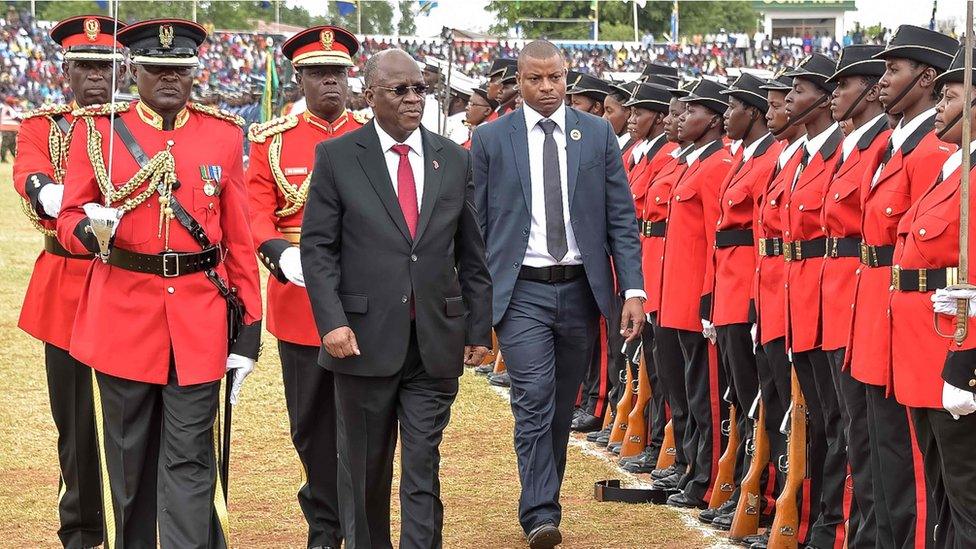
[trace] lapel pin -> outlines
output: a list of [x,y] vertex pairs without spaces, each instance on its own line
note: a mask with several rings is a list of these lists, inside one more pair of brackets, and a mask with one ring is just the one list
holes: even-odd
[[435,170],[439,169],[439,163],[437,160],[433,160],[432,163],[432,165]]
[[575,141],[579,141],[581,139],[582,135],[579,129],[575,129],[571,130],[570,135],[571,139]]

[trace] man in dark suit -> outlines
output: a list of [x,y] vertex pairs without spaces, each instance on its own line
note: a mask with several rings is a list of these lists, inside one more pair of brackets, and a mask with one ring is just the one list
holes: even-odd
[[390,548],[390,492],[398,423],[401,440],[401,547],[440,547],[444,508],[439,498],[439,446],[464,364],[480,364],[491,343],[491,288],[483,241],[472,202],[468,152],[450,141],[420,127],[426,86],[416,63],[402,50],[387,50],[369,59],[364,70],[365,98],[376,117],[363,128],[318,145],[300,245],[305,280],[323,346],[318,363],[334,373],[338,414],[339,471],[347,548]]
[[625,296],[620,332],[629,341],[639,336],[644,320],[640,249],[634,208],[615,132],[606,120],[564,106],[566,62],[553,44],[539,39],[524,46],[518,61],[518,82],[525,106],[475,131],[472,144],[476,207],[488,249],[488,262],[494,287],[493,319],[512,384],[511,403],[515,419],[515,445],[522,488],[518,517],[533,549],[549,548],[561,543],[559,491],[565,469],[566,453],[573,408],[598,330],[599,315],[610,316],[611,303],[618,292]]

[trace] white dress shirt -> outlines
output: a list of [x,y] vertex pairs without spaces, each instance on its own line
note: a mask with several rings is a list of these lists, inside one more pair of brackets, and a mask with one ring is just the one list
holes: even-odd
[[622,151],[630,141],[631,137],[630,132],[626,132],[622,136],[617,136],[618,142],[618,146]]
[[[962,149],[960,148],[947,158],[943,165],[942,172],[942,179],[945,180],[958,169],[961,167],[962,157]],[[970,151],[976,151],[976,141],[970,142]],[[972,169],[973,165],[969,167]]]
[[752,158],[761,143],[771,134],[768,132],[762,136],[749,145],[744,149],[743,154],[742,162],[744,163]]
[[[424,186],[424,162],[422,138],[422,134],[419,128],[410,134],[404,142],[411,149],[407,156],[412,169],[415,183],[418,206],[418,213],[422,202]],[[394,192],[398,195],[398,174],[400,155],[391,149],[394,145],[401,144],[383,130],[378,122],[374,124],[384,156],[386,166]]]
[[634,164],[640,162],[649,151],[654,148],[660,139],[665,139],[663,132],[662,134],[650,139],[646,139],[632,149],[634,152]]
[[697,148],[692,150],[686,157],[687,166],[691,167],[699,158],[707,148],[717,141],[716,139],[715,141],[709,142]]
[[440,130],[440,122],[443,116],[442,107],[437,98],[436,94],[430,93],[425,96],[425,103],[422,118],[422,125],[430,131],[438,134]]
[[778,158],[778,167],[781,171],[785,167],[786,163],[792,158],[795,153],[806,141],[806,136],[804,135],[795,140],[783,149]]
[[846,136],[842,144],[842,161],[846,161],[849,156],[863,135],[883,117],[888,116],[884,111],[856,129]]
[[465,124],[466,116],[466,111],[461,111],[448,117],[446,121],[444,136],[459,145],[463,145],[468,139],[470,135],[469,127]]
[[[807,136],[804,146],[808,155],[808,164],[816,153],[817,154],[831,135],[839,128],[839,124],[835,122],[819,134],[813,137]],[[793,178],[791,189],[795,189],[797,183],[802,171],[798,166]]]

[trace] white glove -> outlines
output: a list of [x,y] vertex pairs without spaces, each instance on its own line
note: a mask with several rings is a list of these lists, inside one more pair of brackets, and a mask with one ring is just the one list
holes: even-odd
[[59,184],[48,184],[41,187],[38,195],[38,199],[45,213],[52,218],[56,218],[60,212],[64,190],[64,186]]
[[957,420],[962,416],[976,412],[976,396],[974,393],[960,389],[948,383],[944,382],[942,394],[942,403],[944,408]]
[[753,351],[755,355],[759,344],[758,337],[758,324],[752,324],[750,331],[752,341],[753,345]]
[[232,386],[230,399],[231,405],[236,405],[237,400],[244,380],[254,369],[255,365],[255,361],[249,358],[235,354],[230,354],[227,359],[226,366],[227,373],[235,369]]
[[707,339],[714,345],[717,340],[717,333],[714,325],[709,321],[701,318],[701,323],[703,328],[702,332],[703,336]]
[[[93,221],[114,219],[120,222],[123,212],[116,208],[105,207],[96,203],[87,203],[83,205],[83,209],[87,217]],[[113,228],[112,235],[113,237],[120,223],[116,223]]]
[[970,299],[968,311],[969,317],[976,317],[976,302],[973,301],[976,296],[976,290],[964,289],[946,289],[937,289],[931,298],[934,310],[937,313],[949,315],[954,317],[957,312],[957,300],[962,299]]
[[300,255],[300,251],[298,247],[291,246],[280,255],[279,262],[279,267],[287,280],[296,285],[301,287],[305,287],[304,279]]

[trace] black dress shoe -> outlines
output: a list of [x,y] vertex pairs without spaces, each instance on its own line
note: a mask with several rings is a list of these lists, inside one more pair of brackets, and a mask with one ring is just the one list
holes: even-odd
[[573,421],[571,425],[571,431],[587,433],[600,430],[602,426],[603,420],[586,412],[581,412]]
[[723,514],[718,516],[712,521],[711,525],[717,529],[724,531],[730,531],[734,518],[735,514],[735,510],[733,508],[732,512]]
[[736,506],[736,502],[731,498],[715,509],[704,509],[699,515],[699,519],[702,523],[711,524],[717,518],[730,513],[734,514]]
[[550,549],[559,545],[562,541],[562,537],[558,527],[548,521],[537,526],[530,531],[527,537],[530,549]]
[[479,375],[483,375],[486,376],[490,374],[494,371],[494,364],[484,364],[486,365],[481,365],[474,368],[474,372]]
[[751,547],[758,543],[762,543],[764,548],[768,542],[768,534],[757,534],[759,533],[746,536],[740,540],[732,540],[742,546]]
[[595,439],[594,443],[601,447],[607,447],[609,443],[611,433],[611,429],[608,429],[600,431],[601,435]]
[[643,449],[641,453],[636,456],[621,458],[618,464],[622,467],[634,464],[647,466],[649,467],[645,472],[649,472],[655,468],[659,452],[659,448],[655,446],[648,446]]
[[673,490],[677,489],[681,479],[681,474],[676,473],[671,476],[655,480],[652,484],[653,489],[669,490]]
[[755,538],[749,546],[750,549],[767,549],[769,538],[769,534],[757,534],[754,536],[749,536],[745,539]]
[[510,377],[507,371],[499,374],[495,374],[489,375],[488,381],[490,385],[501,387],[511,387]]
[[673,464],[663,469],[654,469],[651,473],[651,477],[655,479],[659,479],[668,477],[673,475],[678,472],[677,465]]
[[622,444],[621,442],[609,443],[609,438],[608,440],[607,450],[615,455],[619,455]]
[[590,442],[596,442],[598,438],[605,435],[609,439],[610,427],[604,429],[586,434],[586,440]]
[[707,507],[707,503],[701,499],[691,497],[687,495],[683,491],[674,494],[669,497],[666,504],[673,507],[686,508],[697,508],[702,509]]

